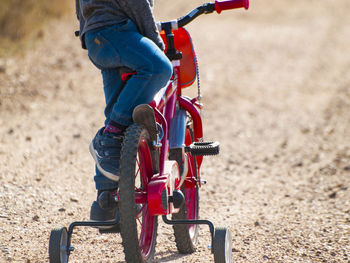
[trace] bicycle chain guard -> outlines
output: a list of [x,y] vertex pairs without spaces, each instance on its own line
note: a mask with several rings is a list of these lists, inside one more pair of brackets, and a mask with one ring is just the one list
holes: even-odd
[[180,176],[179,169],[178,165],[176,161],[166,161],[164,167],[164,172],[162,175],[156,174],[158,175],[153,176],[150,182],[147,187],[147,196],[148,208],[151,215],[165,215],[178,212],[179,209],[175,208],[174,207],[173,203],[168,200],[172,196],[176,186],[180,183]]

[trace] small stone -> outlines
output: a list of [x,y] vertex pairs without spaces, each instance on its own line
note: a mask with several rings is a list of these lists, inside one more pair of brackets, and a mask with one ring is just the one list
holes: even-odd
[[300,130],[302,134],[306,134],[310,132],[310,128],[308,127],[302,127]]
[[288,143],[287,139],[285,139],[280,143],[280,147],[284,149],[285,148],[287,147]]
[[36,215],[34,216],[33,216],[32,220],[35,221],[39,221],[39,217],[40,216]]
[[77,62],[76,62],[74,66],[79,69],[83,67],[82,66],[81,63]]
[[70,198],[70,201],[73,202],[78,203],[78,200],[74,198]]
[[10,249],[6,247],[4,247],[0,249],[6,254],[9,254],[10,253]]
[[73,137],[75,139],[77,139],[81,137],[82,136],[78,133],[79,134],[74,134]]
[[298,161],[296,162],[291,166],[294,167],[302,167],[303,166],[303,162],[302,161]]
[[333,199],[336,198],[337,192],[333,192],[333,193],[329,195],[329,198]]
[[260,226],[260,224],[257,220],[254,224],[255,228],[256,227]]

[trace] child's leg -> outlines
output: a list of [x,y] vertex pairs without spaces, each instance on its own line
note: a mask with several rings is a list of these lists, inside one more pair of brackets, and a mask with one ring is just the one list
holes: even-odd
[[[107,103],[106,111],[111,110],[110,119],[114,122],[126,126],[132,124],[132,113],[134,108],[140,104],[149,103],[160,89],[166,85],[170,78],[172,73],[172,65],[168,59],[155,43],[139,34],[137,29],[134,23],[130,21],[124,25],[111,27],[100,31],[97,33],[87,34],[86,38],[90,57],[96,66],[104,70],[104,78],[109,79],[114,78],[108,74],[114,74],[113,70],[109,70],[117,67],[124,66],[136,71],[138,75],[133,75],[129,81],[128,81],[114,105]],[[104,82],[106,101],[111,101],[106,91],[117,89],[112,82]]]
[[[104,111],[106,119],[105,121],[105,125],[109,124],[110,117],[113,107],[116,102],[122,86],[122,81],[119,72],[119,68],[109,69],[101,70],[102,77],[104,86],[104,90],[106,106]],[[97,190],[116,189],[118,186],[118,182],[112,180],[104,176],[96,167],[95,171],[96,173],[94,177],[95,185]]]
[[105,121],[105,125],[108,125],[110,120],[111,115],[113,108],[117,101],[119,95],[121,91],[123,83],[121,79],[119,70],[118,68],[114,68],[112,69],[105,69],[101,70],[102,77],[103,81],[104,89],[105,100],[106,104],[104,112],[106,118]]
[[126,125],[130,125],[132,122],[132,114],[135,107],[141,104],[146,104],[152,101],[156,93],[168,83],[172,73],[172,66],[170,62],[163,52],[150,40],[141,36],[137,33],[132,32],[123,34],[130,42],[126,45],[122,45],[121,50],[121,62],[126,66],[136,71],[138,73],[132,76],[128,81],[121,93],[111,112],[111,119],[116,122]]

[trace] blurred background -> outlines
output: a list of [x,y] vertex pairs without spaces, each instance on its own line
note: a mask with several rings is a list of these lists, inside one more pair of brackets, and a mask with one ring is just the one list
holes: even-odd
[[50,1],[44,0],[1,0],[0,5],[0,33],[1,37],[0,42],[0,56],[9,55],[19,51],[21,48],[30,46],[36,39],[42,37],[42,26],[47,22],[54,18],[55,19],[59,18],[65,15],[71,15],[73,1],[65,0],[54,0]]

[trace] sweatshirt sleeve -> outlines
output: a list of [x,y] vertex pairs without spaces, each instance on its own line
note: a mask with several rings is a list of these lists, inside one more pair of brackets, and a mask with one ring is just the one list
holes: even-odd
[[75,8],[77,19],[80,20],[80,5],[79,0],[75,0],[75,7],[77,8]]
[[75,0],[76,8],[76,14],[78,21],[79,19],[80,29],[80,36],[81,44],[83,49],[87,49],[85,43],[84,37],[81,33],[83,32],[83,29],[85,24],[85,20],[82,15],[81,11],[80,4],[79,0]]
[[154,18],[152,9],[149,0],[120,0],[119,2],[123,10],[126,14],[128,16],[134,21],[138,28],[141,34],[150,39],[156,44],[157,44],[163,51],[165,47],[161,37],[156,26],[156,23]]

